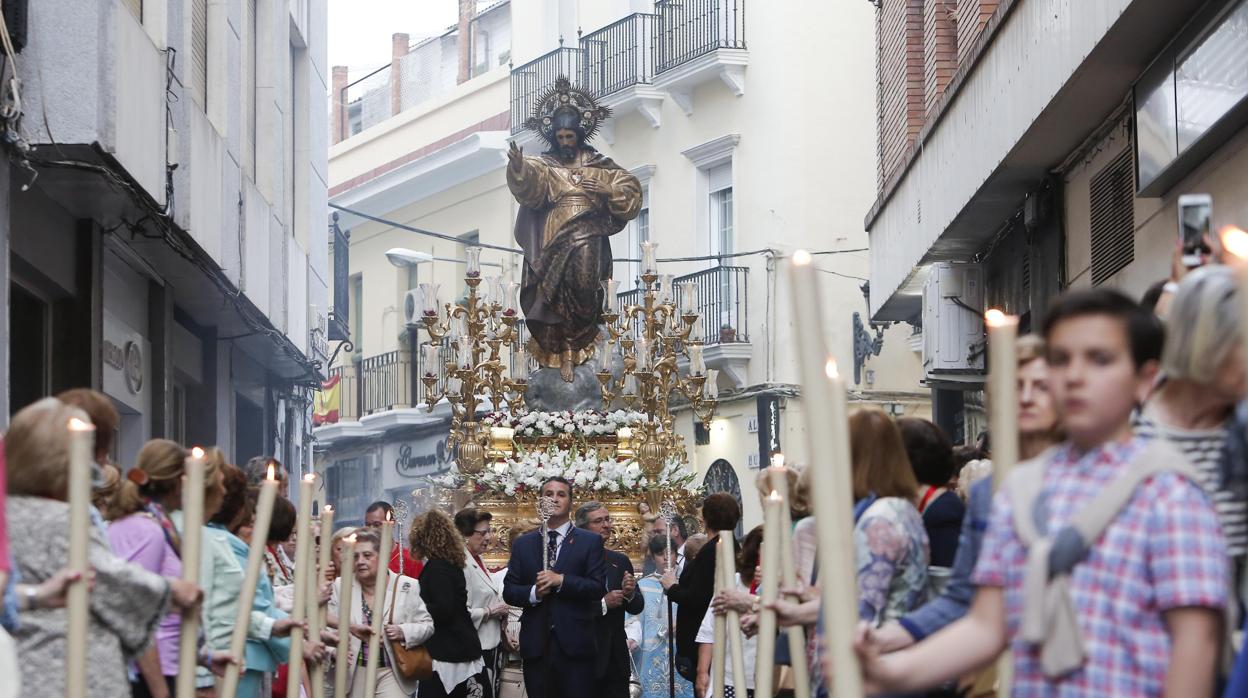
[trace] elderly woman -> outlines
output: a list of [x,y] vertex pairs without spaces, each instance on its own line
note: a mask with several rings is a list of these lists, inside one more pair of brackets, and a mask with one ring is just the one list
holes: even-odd
[[1248,482],[1244,477],[1245,464],[1227,461],[1224,456],[1229,433],[1234,423],[1234,407],[1248,392],[1242,352],[1242,326],[1236,278],[1231,268],[1214,265],[1196,269],[1185,275],[1172,299],[1166,320],[1166,341],[1162,358],[1162,380],[1142,409],[1136,423],[1136,433],[1165,439],[1184,453],[1200,473],[1203,486],[1214,503],[1233,563],[1236,581],[1242,583],[1248,543]]
[[[35,585],[52,577],[65,565],[68,552],[68,441],[65,426],[72,417],[88,421],[86,413],[50,397],[24,408],[12,419],[6,439],[8,498],[6,515],[11,547],[22,579]],[[131,693],[125,662],[150,645],[159,623],[170,609],[170,600],[179,609],[191,609],[199,602],[200,590],[175,578],[166,578],[115,556],[97,528],[90,531],[89,560],[94,576],[88,632],[88,698],[115,698]],[[52,609],[23,614],[14,638],[18,645],[24,698],[62,698],[66,692],[64,672],[52,669],[61,666],[66,652],[66,610]]]
[[414,519],[409,537],[413,554],[424,561],[420,593],[433,619],[433,633],[427,644],[433,663],[434,677],[420,682],[419,695],[423,698],[465,698],[491,695],[485,673],[481,645],[468,608],[468,592],[463,570],[466,560],[465,544],[448,515],[438,510],[430,510]]
[[[390,644],[402,642],[407,649],[423,645],[434,632],[434,622],[422,599],[421,584],[412,578],[388,573],[379,563],[379,535],[367,528],[356,531],[355,556],[355,584],[352,588],[352,598],[346,601],[340,597],[341,579],[334,581],[329,604],[330,625],[336,628],[341,621],[349,623],[351,638],[347,657],[349,696],[353,698],[365,698],[365,667],[370,646],[374,641],[372,629],[374,613],[383,613],[383,639],[375,694],[366,698],[405,698],[416,692],[417,684],[394,670],[395,663]],[[375,601],[378,582],[386,585],[385,608],[378,608]]]

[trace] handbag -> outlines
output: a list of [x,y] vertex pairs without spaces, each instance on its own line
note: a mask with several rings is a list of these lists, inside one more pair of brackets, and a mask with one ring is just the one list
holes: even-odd
[[[393,670],[407,681],[431,679],[434,674],[432,658],[424,645],[408,649],[402,641],[392,641],[387,639],[391,652],[391,656],[394,665]],[[393,625],[393,617],[398,587],[398,581],[396,576],[395,589],[391,596],[391,603],[389,611],[389,623]]]

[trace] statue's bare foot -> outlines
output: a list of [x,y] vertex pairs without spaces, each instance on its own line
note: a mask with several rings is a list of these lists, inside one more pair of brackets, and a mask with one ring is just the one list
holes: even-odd
[[573,383],[573,371],[572,354],[571,350],[565,350],[562,355],[562,360],[560,370],[560,374],[563,380],[568,383]]

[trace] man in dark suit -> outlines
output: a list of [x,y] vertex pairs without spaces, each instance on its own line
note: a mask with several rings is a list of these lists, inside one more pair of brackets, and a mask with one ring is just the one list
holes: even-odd
[[670,570],[660,580],[668,597],[677,604],[676,623],[676,665],[679,674],[691,682],[697,679],[698,648],[696,636],[714,593],[718,535],[727,535],[736,544],[733,532],[740,518],[740,509],[734,497],[726,493],[717,493],[706,497],[702,507],[702,519],[708,540],[696,557],[687,563],[679,579]]
[[[606,566],[606,580],[597,627],[598,649],[595,674],[606,698],[629,698],[629,681],[632,665],[624,627],[626,612],[636,616],[644,610],[644,597],[637,592],[633,566],[629,558],[621,552],[604,550]],[[610,539],[613,531],[610,513],[602,503],[590,501],[577,508],[575,518],[577,527],[596,533],[605,541]]]
[[[540,529],[520,536],[513,544],[507,573],[504,580],[504,600],[510,605],[523,608],[519,641],[527,693],[532,698],[583,698],[593,693],[596,649],[597,645],[595,619],[599,616],[606,582],[603,541],[600,535],[573,527],[569,516],[572,500],[571,484],[562,477],[554,477],[541,484],[541,496],[553,501],[545,533]],[[544,554],[554,561],[550,569],[545,569]]]

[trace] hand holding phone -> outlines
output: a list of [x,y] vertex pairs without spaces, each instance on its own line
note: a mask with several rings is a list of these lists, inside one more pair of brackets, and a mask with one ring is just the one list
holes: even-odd
[[1212,206],[1212,197],[1208,194],[1185,194],[1180,196],[1178,202],[1179,238],[1181,261],[1184,266],[1190,269],[1206,264],[1212,252],[1210,233]]

